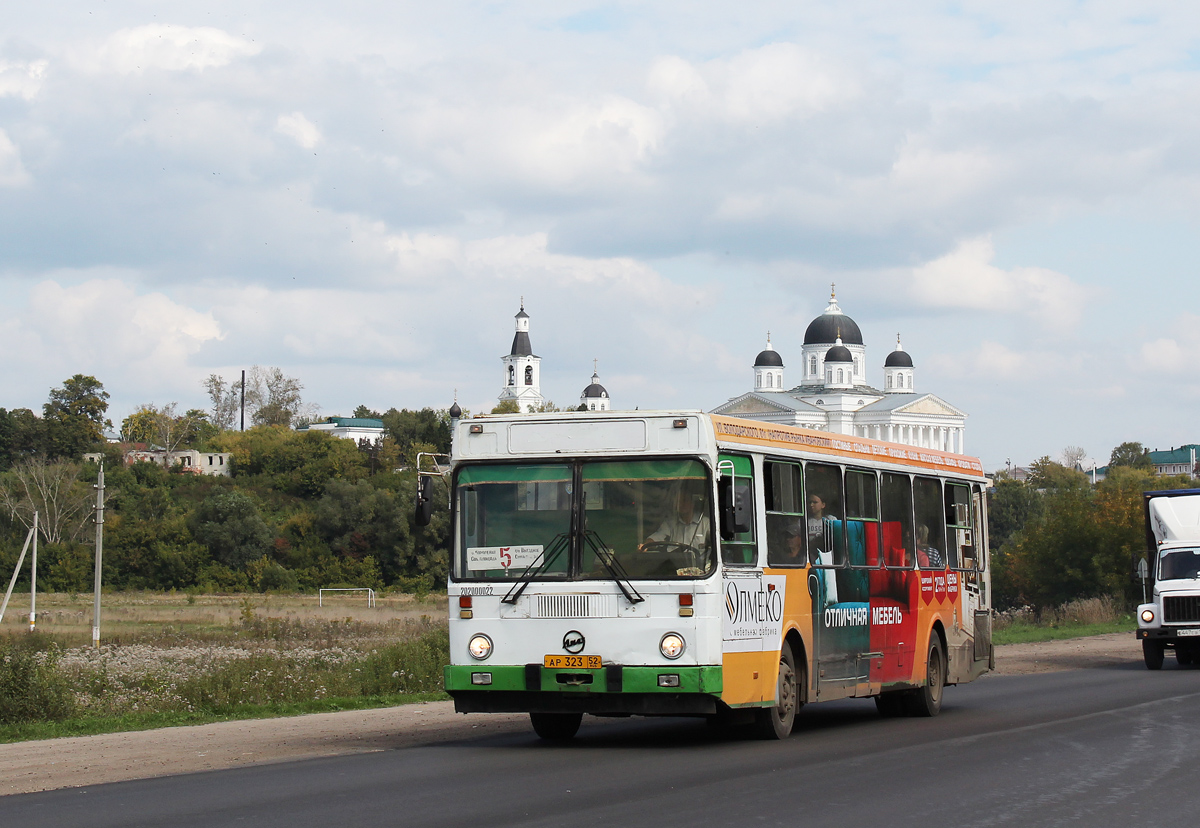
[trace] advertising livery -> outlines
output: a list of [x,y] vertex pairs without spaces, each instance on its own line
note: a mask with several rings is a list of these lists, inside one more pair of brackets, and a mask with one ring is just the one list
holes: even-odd
[[[451,654],[445,685],[460,712],[529,712],[536,733],[551,740],[572,738],[583,714],[700,716],[752,725],[766,738],[786,737],[802,704],[848,697],[874,698],[881,714],[937,715],[945,686],[977,678],[992,664],[984,479],[977,459],[928,449],[690,412],[574,413],[496,416],[457,422],[449,474],[454,549],[449,583]],[[434,496],[427,474],[422,497]]]

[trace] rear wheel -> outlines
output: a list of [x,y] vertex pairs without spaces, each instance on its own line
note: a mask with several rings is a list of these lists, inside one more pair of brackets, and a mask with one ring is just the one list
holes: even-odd
[[910,691],[905,700],[905,706],[909,715],[920,717],[934,717],[940,713],[946,678],[946,656],[939,637],[935,634],[931,637],[927,657],[927,677],[923,687]]
[[1163,665],[1165,645],[1160,641],[1152,641],[1148,639],[1143,639],[1142,643],[1145,666],[1151,670],[1160,670]]
[[1177,662],[1180,666],[1188,666],[1193,664],[1195,659],[1195,655],[1190,649],[1181,649],[1177,644],[1175,653]]
[[798,675],[790,644],[784,642],[781,648],[776,692],[776,705],[769,708],[760,708],[755,711],[755,729],[760,737],[766,739],[783,739],[789,736],[793,727],[796,713],[801,705]]
[[543,739],[553,741],[568,741],[575,736],[580,726],[582,718],[582,713],[544,713],[530,712],[531,723],[536,734]]

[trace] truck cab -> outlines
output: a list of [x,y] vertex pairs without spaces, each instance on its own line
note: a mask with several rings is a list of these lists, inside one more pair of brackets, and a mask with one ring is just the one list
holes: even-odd
[[1147,571],[1152,589],[1150,602],[1139,605],[1137,638],[1142,642],[1144,661],[1149,670],[1161,669],[1166,650],[1172,650],[1179,665],[1200,664],[1200,489],[1144,492],[1147,539],[1150,548]]

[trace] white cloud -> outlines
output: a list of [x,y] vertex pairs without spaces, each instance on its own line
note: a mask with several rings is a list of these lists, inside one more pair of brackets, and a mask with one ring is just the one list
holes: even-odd
[[860,83],[848,72],[836,66],[824,55],[794,43],[775,43],[744,51],[729,58],[716,59],[695,65],[677,56],[660,57],[650,68],[647,81],[650,91],[672,106],[735,122],[775,121],[791,117],[811,115],[858,97],[862,91]]
[[118,72],[127,74],[155,69],[170,71],[201,70],[208,68],[225,66],[240,58],[258,54],[262,47],[256,43],[232,35],[220,29],[209,27],[189,27],[157,23],[119,30],[109,36],[99,51],[101,62]]
[[1060,273],[1046,268],[1020,267],[1005,270],[992,264],[995,254],[990,236],[964,241],[953,252],[913,269],[909,290],[911,298],[919,306],[1022,314],[1050,323],[1072,327],[1079,322],[1089,297],[1088,289]]
[[280,115],[277,120],[276,127],[277,131],[295,140],[298,145],[307,149],[311,149],[317,146],[322,137],[319,129],[300,112],[296,111],[288,115]]
[[0,60],[0,97],[16,97],[31,101],[37,94],[41,87],[48,63],[45,59],[26,62],[13,62]]
[[1184,375],[1189,382],[1195,381],[1196,366],[1200,364],[1200,316],[1184,312],[1174,319],[1167,327],[1171,335],[1157,338],[1142,345],[1138,351],[1137,358],[1131,360],[1130,368],[1136,370],[1152,365],[1155,372],[1176,375]]
[[9,138],[4,130],[0,128],[0,187],[17,187],[26,185],[31,181],[31,177],[22,163],[19,149]]

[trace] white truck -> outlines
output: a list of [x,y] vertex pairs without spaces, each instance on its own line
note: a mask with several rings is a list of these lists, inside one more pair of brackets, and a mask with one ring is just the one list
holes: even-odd
[[1141,640],[1146,668],[1153,670],[1161,669],[1166,649],[1171,648],[1180,667],[1200,663],[1200,489],[1143,492],[1149,565],[1140,569],[1143,579],[1148,575],[1152,592],[1150,602],[1139,605],[1137,637]]

